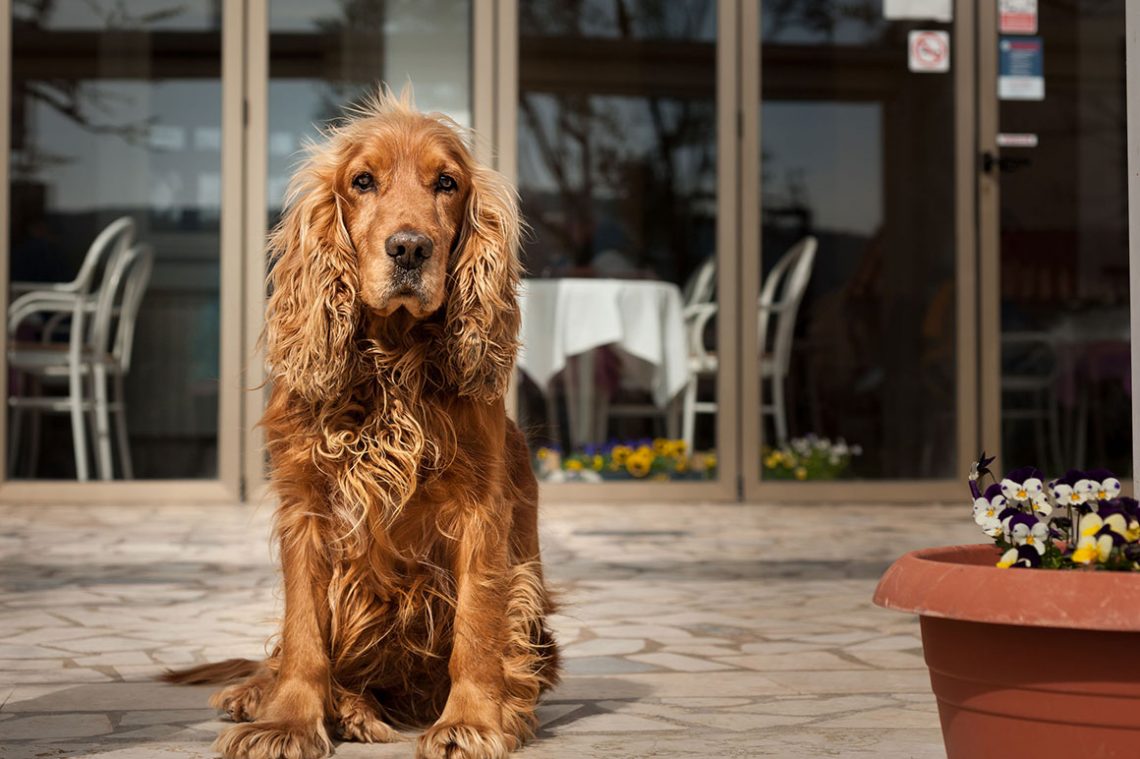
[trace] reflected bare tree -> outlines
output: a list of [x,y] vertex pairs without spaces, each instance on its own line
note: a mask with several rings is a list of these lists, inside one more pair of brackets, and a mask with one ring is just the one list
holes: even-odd
[[[450,0],[338,0],[339,10],[336,14],[316,18],[314,23],[319,32],[337,40],[337,60],[324,84],[319,107],[313,118],[315,123],[335,124],[342,120],[346,113],[359,107],[375,94],[380,75],[385,73],[385,47],[392,34],[411,31],[430,31],[430,29],[394,29],[396,23],[430,26],[449,16],[459,15],[463,20],[446,24],[451,28],[463,26],[468,12],[467,4]],[[391,82],[398,92],[403,82]]]
[[[75,77],[13,78],[13,99],[21,104],[22,112],[27,113],[34,102],[43,105],[92,134],[116,136],[131,144],[145,144],[151,129],[158,119],[155,115],[144,119],[121,120],[113,116],[133,100],[114,88],[100,87],[96,79],[83,79],[77,71]],[[158,3],[144,11],[124,0],[107,1],[83,0],[81,5],[99,25],[90,34],[100,35],[118,32],[148,31],[157,25],[172,21],[190,12],[191,2]],[[16,40],[23,34],[50,33],[56,16],[63,8],[55,0],[14,0],[12,9],[13,35]],[[25,143],[23,150],[14,152],[14,169],[18,172],[31,173],[42,167],[67,163],[67,157],[44,153],[30,143]],[[220,0],[211,0],[213,18],[220,19]],[[17,135],[22,125],[14,124]],[[72,5],[67,10],[76,11],[78,6]]]
[[846,22],[855,22],[866,27],[866,31],[873,30],[882,23],[882,0],[769,0],[763,4],[763,35],[766,41],[778,39],[794,28],[827,42],[834,42],[839,26]]
[[[587,86],[568,92],[523,91],[519,103],[524,149],[529,150],[535,182],[526,200],[542,203],[543,186],[558,212],[529,209],[528,219],[551,248],[561,250],[574,268],[587,268],[597,253],[596,233],[603,218],[616,215],[637,268],[656,266],[658,276],[681,281],[705,250],[693,250],[695,217],[715,218],[715,104],[712,90],[700,100],[657,89],[652,77],[638,78],[642,90],[635,94],[597,95]],[[715,26],[715,3],[704,2],[576,0],[571,2],[528,2],[520,5],[520,27],[524,37],[613,39],[645,46],[668,40],[715,44],[708,31]]]

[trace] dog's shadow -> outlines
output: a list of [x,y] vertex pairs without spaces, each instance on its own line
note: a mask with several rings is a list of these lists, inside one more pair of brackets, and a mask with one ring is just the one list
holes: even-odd
[[208,747],[224,724],[206,703],[215,686],[173,687],[150,680],[134,681],[76,685],[24,700],[6,702],[0,710],[0,754],[6,759],[32,759],[97,755],[150,745],[164,746],[173,743],[192,745],[201,742],[204,756],[214,756]]
[[[149,746],[162,751],[173,744],[202,756],[216,756],[210,747],[217,734],[231,723],[222,720],[206,701],[217,686],[171,686],[151,680],[76,685],[24,700],[6,702],[0,709],[0,754],[6,759],[58,759],[114,753]],[[536,734],[537,741],[554,740],[560,731],[584,719],[621,711],[621,704],[633,702],[649,694],[650,687],[616,677],[574,677],[545,696],[538,710],[539,725]],[[394,744],[391,749],[402,756],[409,755],[408,743]],[[336,753],[357,755],[350,744],[340,744]],[[400,731],[411,742],[420,731]]]
[[628,680],[618,676],[595,677],[578,676],[570,677],[543,698],[537,710],[539,725],[535,735],[538,740],[548,740],[556,737],[558,733],[580,721],[606,714],[620,713],[625,705],[641,701],[652,692],[651,687],[645,684]]

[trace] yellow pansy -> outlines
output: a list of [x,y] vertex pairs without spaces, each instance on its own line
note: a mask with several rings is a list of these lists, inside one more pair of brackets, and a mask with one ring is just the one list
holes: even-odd
[[640,478],[648,475],[652,464],[652,456],[651,452],[648,456],[636,453],[628,457],[626,464],[626,469],[632,476]]
[[630,447],[622,445],[617,445],[611,451],[611,457],[614,463],[619,467],[624,465],[633,451]]

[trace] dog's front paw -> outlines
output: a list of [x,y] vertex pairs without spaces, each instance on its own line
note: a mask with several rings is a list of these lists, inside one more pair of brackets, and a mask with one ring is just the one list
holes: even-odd
[[466,724],[445,724],[432,725],[419,739],[417,746],[416,759],[505,759],[514,747],[514,740],[498,730]]
[[343,740],[371,743],[387,743],[401,741],[402,737],[382,719],[374,699],[360,696],[346,696],[337,700],[335,721],[337,732]]
[[219,752],[224,759],[323,759],[331,754],[332,746],[323,723],[319,722],[304,724],[282,722],[261,722],[241,724],[228,729],[220,734],[214,745],[214,750]]
[[209,701],[210,706],[223,712],[234,722],[246,722],[255,720],[264,694],[261,681],[252,678],[245,682],[229,686],[213,694]]

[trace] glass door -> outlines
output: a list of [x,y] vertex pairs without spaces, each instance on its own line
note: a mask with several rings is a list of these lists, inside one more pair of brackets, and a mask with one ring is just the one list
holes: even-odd
[[[250,376],[247,387],[262,386],[259,339],[265,306],[265,242],[268,231],[280,221],[287,187],[308,142],[321,140],[322,130],[341,121],[349,110],[366,102],[384,85],[397,92],[412,83],[414,99],[419,110],[444,112],[464,127],[472,126],[473,3],[469,0],[366,0],[348,3],[337,0],[249,0],[248,76],[249,110],[245,205],[249,223],[246,232],[246,347]],[[244,475],[251,493],[257,493],[265,484],[266,458],[258,421],[263,405],[254,403],[247,414]],[[266,388],[258,397],[268,397]]]
[[734,496],[736,326],[735,152],[736,2],[709,0],[617,3],[519,0],[499,10],[517,14],[517,146],[518,184],[523,213],[531,228],[524,248],[523,345],[517,381],[518,416],[547,492],[582,498],[583,486],[606,486],[606,498]]
[[1001,13],[1001,2],[982,18],[982,148],[980,189],[982,204],[984,339],[990,340],[985,373],[987,444],[1001,451],[1004,468],[1033,464],[1054,477],[1069,468],[1108,467],[1125,481],[1131,470],[1131,403],[1127,206],[1124,0],[1073,3],[1060,0],[1038,0],[1035,16],[1023,19]]
[[973,266],[973,17],[970,3],[946,3],[949,15],[929,15],[932,4],[863,3],[856,13],[849,2],[797,3],[758,0],[744,3],[742,200],[743,204],[742,333],[742,471],[747,492],[755,497],[790,499],[857,498],[913,500],[951,494],[968,461],[974,441]]
[[[242,10],[206,0],[171,3],[131,0],[127,2],[2,3],[11,32],[11,67],[4,70],[9,94],[6,188],[8,313],[6,481],[170,480],[224,483],[229,498],[238,493],[238,392],[236,343],[224,338],[240,324],[239,210],[240,92]],[[209,490],[183,490],[205,498]]]

